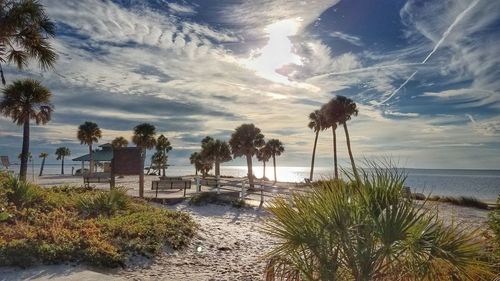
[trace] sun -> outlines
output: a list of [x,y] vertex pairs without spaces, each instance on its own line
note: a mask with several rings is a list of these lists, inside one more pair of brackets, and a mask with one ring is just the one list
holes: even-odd
[[297,34],[302,19],[288,19],[279,21],[267,26],[264,30],[268,36],[269,39],[266,45],[260,49],[252,51],[250,58],[245,60],[244,63],[247,67],[255,71],[257,75],[272,81],[287,84],[291,83],[290,82],[287,77],[277,72],[278,69],[291,64],[302,65],[301,57],[293,52],[293,45],[289,37]]

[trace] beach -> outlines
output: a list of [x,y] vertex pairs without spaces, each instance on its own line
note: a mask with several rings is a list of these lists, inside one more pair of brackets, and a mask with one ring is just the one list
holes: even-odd
[[[198,230],[196,235],[187,247],[179,251],[166,248],[157,256],[153,258],[143,257],[132,257],[125,268],[107,270],[85,267],[81,265],[70,264],[55,266],[40,266],[23,270],[8,268],[0,268],[0,280],[92,280],[105,278],[111,280],[190,280],[197,281],[220,280],[264,280],[265,264],[265,255],[279,242],[262,232],[263,223],[268,214],[265,208],[267,202],[261,207],[255,207],[235,208],[228,205],[209,204],[200,206],[189,205],[186,200],[172,205],[152,203],[157,206],[189,213],[194,219],[198,225]],[[487,211],[471,208],[451,205],[446,203],[428,202],[425,208],[438,212],[438,218],[447,224],[457,224],[461,227],[469,229],[486,229]],[[81,178],[72,176],[46,176],[37,179],[37,183],[44,186],[61,185],[82,185]],[[137,177],[128,176],[117,180],[117,185],[127,186],[130,195],[137,196],[138,192]],[[160,194],[161,198],[178,198],[183,196],[181,191],[175,190]],[[154,192],[149,189],[150,183],[157,176],[146,176],[145,182],[146,190],[145,197],[154,196]],[[104,189],[109,188],[108,184],[95,184],[95,187]],[[190,196],[195,192],[193,187],[186,195]],[[279,185],[285,186],[286,182]]]

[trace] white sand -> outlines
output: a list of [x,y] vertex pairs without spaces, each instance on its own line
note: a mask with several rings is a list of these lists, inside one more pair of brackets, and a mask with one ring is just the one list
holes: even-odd
[[144,267],[132,266],[119,273],[129,280],[223,280],[262,280],[265,264],[262,256],[272,248],[273,240],[261,232],[262,220],[266,215],[265,211],[256,209],[236,209],[229,206],[210,205],[195,207],[182,203],[172,208],[190,213],[199,225],[198,233],[189,246],[184,251],[165,251]]

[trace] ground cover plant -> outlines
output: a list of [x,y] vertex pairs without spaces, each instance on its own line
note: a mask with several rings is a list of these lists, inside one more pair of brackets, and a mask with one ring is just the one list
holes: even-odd
[[44,188],[15,179],[4,174],[0,174],[0,266],[27,266],[40,263],[81,262],[92,265],[111,267],[124,265],[128,257],[135,254],[151,256],[157,253],[165,246],[178,249],[186,245],[195,233],[196,225],[188,214],[155,207],[142,200],[132,198],[126,195],[125,190],[118,188],[111,191],[100,191],[68,186],[64,187]]

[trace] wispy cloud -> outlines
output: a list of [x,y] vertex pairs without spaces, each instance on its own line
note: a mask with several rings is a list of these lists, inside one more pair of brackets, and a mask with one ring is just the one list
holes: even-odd
[[[449,35],[453,29],[471,9],[475,7],[480,0],[476,0],[470,4],[467,8],[460,13],[451,24],[445,31],[439,40],[434,46],[432,50],[424,59],[420,64],[425,64],[430,58],[438,49]],[[379,106],[387,102],[395,96],[418,72],[418,70],[412,73],[401,85],[397,88],[386,98],[379,102]]]
[[330,33],[331,38],[332,37],[341,39],[346,41],[353,45],[360,46],[362,46],[363,45],[361,40],[359,37],[347,34],[337,31]]

